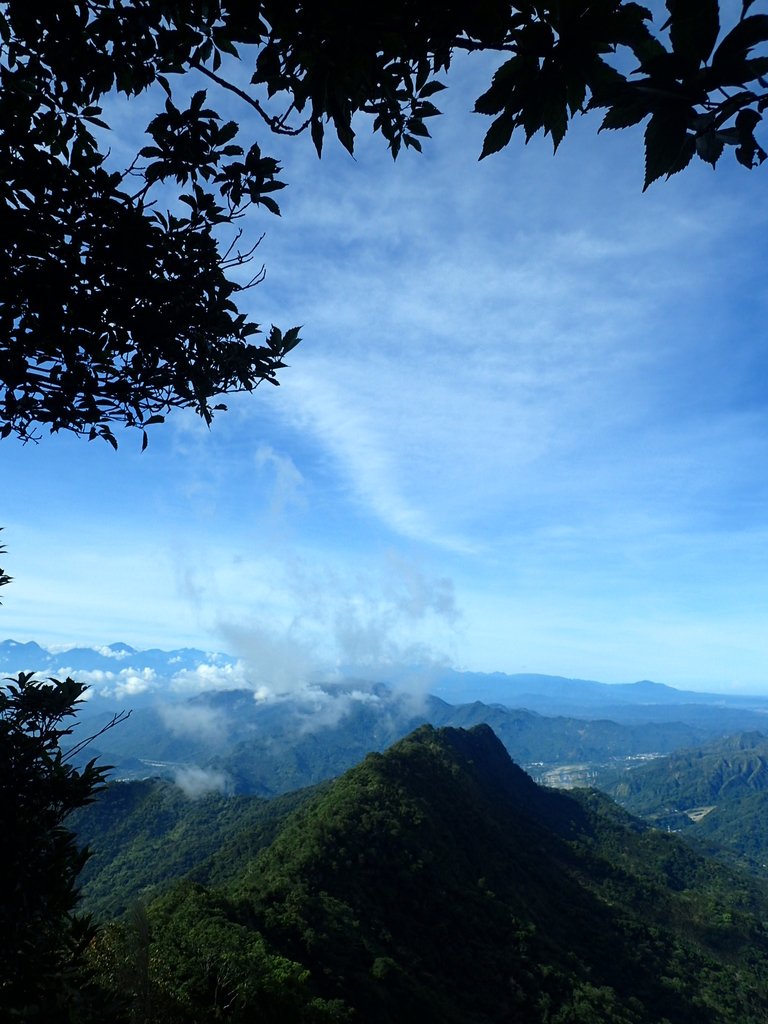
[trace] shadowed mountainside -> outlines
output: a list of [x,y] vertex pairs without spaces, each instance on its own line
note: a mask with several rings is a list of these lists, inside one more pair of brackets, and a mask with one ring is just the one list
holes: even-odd
[[[765,890],[691,851],[678,837],[649,829],[597,792],[571,794],[541,789],[514,763],[487,725],[468,731],[425,726],[383,754],[374,754],[291,813],[272,843],[235,870],[218,894],[189,881],[179,884],[149,906],[151,983],[168,1020],[193,1022],[215,1020],[217,998],[239,1006],[238,1022],[260,1013],[264,1021],[362,1021],[379,1024],[416,1020],[430,1024],[494,1024],[512,1020],[538,1024],[763,1024],[767,1007],[768,940],[762,923],[768,916]],[[103,941],[113,959],[125,957],[136,937],[127,923],[108,930]],[[249,976],[226,975],[226,967],[248,950]]]

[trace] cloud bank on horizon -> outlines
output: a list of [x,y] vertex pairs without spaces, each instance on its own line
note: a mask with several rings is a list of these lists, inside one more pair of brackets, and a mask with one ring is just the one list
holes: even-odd
[[248,298],[257,321],[305,325],[280,389],[234,399],[209,431],[188,415],[176,415],[154,433],[146,453],[127,435],[118,453],[66,437],[45,438],[39,446],[0,445],[7,570],[16,578],[0,611],[5,635],[51,643],[105,643],[117,636],[146,646],[240,648],[269,666],[271,688],[322,665],[413,663],[420,659],[480,670],[531,671],[625,682],[646,676],[681,687],[762,689],[768,677],[768,446],[765,253],[768,219],[764,173],[725,165],[712,172],[700,163],[643,195],[641,135],[631,131],[596,136],[594,123],[574,126],[555,158],[544,140],[477,162],[484,122],[465,113],[479,89],[471,65],[451,88],[424,155],[391,162],[379,140],[360,137],[356,161],[332,146],[320,163],[302,140],[271,147],[286,165],[282,221],[252,218],[269,276]]

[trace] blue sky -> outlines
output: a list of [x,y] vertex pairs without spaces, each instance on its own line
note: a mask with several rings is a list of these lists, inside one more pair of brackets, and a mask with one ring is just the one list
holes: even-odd
[[437,662],[474,670],[533,671],[619,682],[645,678],[691,688],[768,692],[768,386],[765,169],[747,173],[727,153],[716,172],[701,163],[644,193],[641,131],[596,135],[594,119],[574,126],[554,158],[549,141],[538,139],[477,163],[486,120],[468,112],[486,77],[472,64],[457,69],[424,155],[404,154],[395,164],[361,122],[355,161],[329,139],[320,163],[307,140],[260,140],[284,165],[283,218],[258,213],[248,221],[268,276],[244,301],[261,324],[305,325],[280,386],[233,399],[210,431],[186,413],[170,417],[140,454],[140,439],[126,432],[119,451],[67,437],[45,437],[38,446],[0,443],[6,567],[16,580],[3,594],[2,635],[47,644],[128,642],[136,646],[192,646],[244,655],[275,673],[352,664],[384,675],[391,664]]

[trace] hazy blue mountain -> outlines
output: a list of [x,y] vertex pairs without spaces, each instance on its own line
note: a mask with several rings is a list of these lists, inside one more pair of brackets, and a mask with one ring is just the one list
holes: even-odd
[[556,701],[563,707],[572,707],[636,705],[683,705],[688,703],[740,707],[768,707],[768,680],[766,684],[766,696],[751,696],[705,693],[687,690],[680,690],[664,684],[646,680],[625,684],[607,684],[596,681],[539,674],[519,674],[460,672],[444,669],[436,677],[431,691],[454,703],[478,699],[485,702],[527,707],[530,700],[535,704]]
[[60,671],[63,667],[76,671],[91,671],[95,670],[116,671],[124,668],[156,670],[169,678],[181,671],[193,669],[204,663],[221,664],[231,663],[237,660],[228,655],[206,652],[190,648],[167,651],[156,649],[139,650],[121,642],[113,643],[100,648],[74,647],[51,652],[34,642],[22,643],[10,639],[0,642],[0,672],[6,675],[24,671],[35,671],[42,675]]
[[50,651],[33,642],[21,643],[10,639],[0,642],[0,677],[12,676],[21,671],[31,671],[42,677],[62,677],[68,674],[90,685],[89,702],[93,711],[118,704],[123,708],[143,707],[174,696],[178,687],[183,685],[185,677],[198,671],[203,666],[224,671],[236,663],[236,659],[228,655],[189,648],[166,651],[158,649],[138,650],[124,643],[116,642],[99,648],[79,647]]
[[[525,674],[483,673],[442,668],[430,670],[430,692],[452,704],[470,703],[477,700],[485,703],[542,710],[544,704],[548,713],[570,714],[574,708],[687,706],[691,705],[738,709],[763,708],[768,714],[768,679],[764,696],[703,693],[690,690],[680,690],[664,684],[647,680],[624,684],[605,684],[598,681],[530,673]],[[167,651],[157,649],[139,650],[119,641],[100,648],[73,648],[52,653],[34,642],[22,643],[12,640],[0,641],[0,673],[7,675],[23,670],[50,673],[66,668],[88,672],[96,669],[109,672],[132,669],[138,672],[148,669],[157,674],[157,696],[164,693],[163,684],[185,672],[193,671],[203,665],[225,668],[238,662],[232,655],[189,648]],[[415,669],[393,671],[385,681],[396,689],[408,689],[402,681],[417,673]],[[351,670],[348,676],[355,679],[355,672]]]
[[[5,675],[15,674],[21,671],[34,671],[47,672],[51,663],[51,656],[49,652],[32,641],[23,643],[8,639],[0,643],[0,671]],[[98,655],[93,651],[94,659]]]
[[768,700],[679,691],[648,680],[622,685],[533,674],[514,675],[443,671],[432,676],[435,693],[429,696],[410,694],[403,680],[375,682],[353,678],[297,686],[293,693],[278,694],[260,687],[243,664],[225,654],[189,649],[140,651],[120,642],[98,649],[78,648],[52,653],[33,643],[20,644],[10,640],[0,643],[0,672],[37,668],[42,675],[70,672],[91,684],[90,698],[81,711],[80,735],[99,733],[117,711],[132,709],[129,721],[97,738],[94,746],[120,777],[173,776],[191,764],[223,772],[230,789],[267,796],[310,785],[343,772],[372,750],[381,750],[420,724],[467,727],[483,722],[491,724],[514,758],[525,765],[600,764],[620,757],[666,753],[734,732],[761,729],[768,720]]

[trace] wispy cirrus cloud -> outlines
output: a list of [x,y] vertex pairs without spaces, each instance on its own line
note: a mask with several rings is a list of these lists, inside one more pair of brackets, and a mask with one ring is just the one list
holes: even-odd
[[[625,679],[652,674],[665,681],[725,678],[736,664],[743,678],[758,678],[768,617],[763,589],[768,456],[765,245],[768,199],[759,171],[698,165],[642,195],[642,130],[595,135],[595,123],[575,126],[553,159],[548,139],[476,163],[486,122],[467,113],[489,70],[474,60],[462,67],[422,159],[407,154],[394,165],[361,125],[356,162],[330,143],[320,164],[304,140],[273,141],[291,187],[281,194],[282,221],[256,212],[242,223],[256,236],[268,229],[258,255],[267,262],[267,282],[244,297],[260,324],[305,325],[280,387],[234,398],[211,432],[188,416],[173,416],[141,457],[126,444],[117,455],[52,437],[36,452],[1,449],[9,567],[16,578],[1,612],[11,632],[93,640],[218,643],[222,622],[252,628],[269,692],[285,677],[350,657],[385,664],[420,653],[484,667]],[[451,623],[428,596],[425,614],[407,616],[397,607],[419,591],[387,595],[381,552],[393,549],[417,567],[463,614]]]

